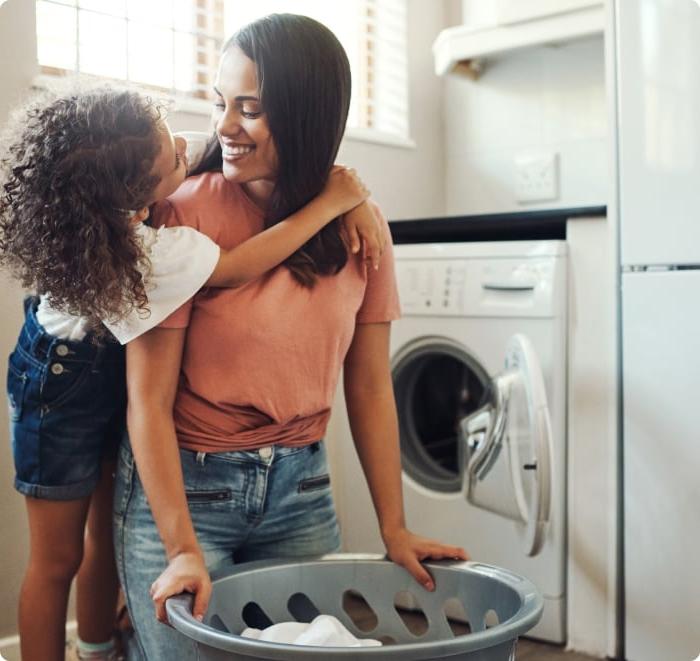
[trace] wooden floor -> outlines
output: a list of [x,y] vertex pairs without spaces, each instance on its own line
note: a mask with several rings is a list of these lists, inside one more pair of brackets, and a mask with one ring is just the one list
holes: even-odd
[[525,639],[519,639],[516,651],[516,661],[594,661],[594,657],[572,652],[565,652],[562,647],[538,642]]

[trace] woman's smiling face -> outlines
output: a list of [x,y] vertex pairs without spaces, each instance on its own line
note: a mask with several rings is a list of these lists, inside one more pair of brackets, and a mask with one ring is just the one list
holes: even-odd
[[245,185],[254,199],[265,198],[273,188],[277,174],[278,162],[276,149],[260,99],[255,63],[238,48],[232,45],[224,54],[219,67],[215,88],[217,98],[213,118],[223,157],[223,176],[229,181]]

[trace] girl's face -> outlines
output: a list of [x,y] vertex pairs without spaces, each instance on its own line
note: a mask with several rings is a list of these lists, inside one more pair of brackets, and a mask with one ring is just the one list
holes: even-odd
[[154,191],[153,198],[150,203],[164,199],[173,193],[185,179],[187,171],[186,149],[187,143],[183,137],[174,137],[167,123],[163,120],[159,125],[160,151],[154,162],[152,174],[160,178],[160,182]]
[[224,53],[219,69],[215,86],[217,98],[212,118],[222,150],[223,162],[223,174],[226,180],[243,185],[256,202],[263,203],[272,191],[277,174],[278,162],[275,146],[259,96],[257,75],[255,65],[240,49],[234,46]]

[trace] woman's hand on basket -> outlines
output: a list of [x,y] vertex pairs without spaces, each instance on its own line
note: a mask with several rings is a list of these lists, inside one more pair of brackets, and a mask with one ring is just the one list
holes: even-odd
[[384,541],[389,559],[403,567],[424,587],[431,592],[436,587],[432,578],[421,562],[428,559],[437,560],[445,559],[462,560],[469,560],[469,556],[462,547],[443,544],[435,540],[416,535],[405,528],[401,528],[393,532],[384,535]]
[[150,593],[155,605],[157,619],[164,623],[168,622],[165,606],[165,602],[169,597],[185,592],[194,594],[193,616],[201,621],[207,609],[212,589],[210,577],[201,552],[192,551],[181,553],[173,557],[166,568],[151,586]]

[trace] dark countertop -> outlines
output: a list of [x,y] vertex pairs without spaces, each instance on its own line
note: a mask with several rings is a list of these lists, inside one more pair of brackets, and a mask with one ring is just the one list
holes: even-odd
[[566,221],[573,218],[607,216],[607,206],[592,206],[546,210],[537,210],[521,212],[443,217],[406,220],[396,220],[389,223],[394,243],[446,243],[457,242],[533,240],[553,239],[566,240]]

